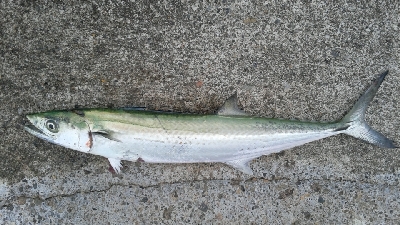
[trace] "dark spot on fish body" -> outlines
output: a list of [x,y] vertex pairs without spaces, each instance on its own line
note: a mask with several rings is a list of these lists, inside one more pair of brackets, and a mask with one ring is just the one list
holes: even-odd
[[140,157],[135,161],[140,162],[146,162]]

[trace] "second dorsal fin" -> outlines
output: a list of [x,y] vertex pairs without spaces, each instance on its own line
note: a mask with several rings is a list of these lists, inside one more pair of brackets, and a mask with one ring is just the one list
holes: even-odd
[[217,113],[218,115],[229,116],[247,116],[249,115],[242,110],[238,108],[237,101],[237,93],[236,93],[229,97],[218,111]]

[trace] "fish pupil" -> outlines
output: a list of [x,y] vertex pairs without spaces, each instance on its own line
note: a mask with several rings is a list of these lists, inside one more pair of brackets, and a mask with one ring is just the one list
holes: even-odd
[[57,133],[58,131],[58,127],[56,123],[52,120],[50,120],[46,122],[46,126],[48,130],[54,133]]

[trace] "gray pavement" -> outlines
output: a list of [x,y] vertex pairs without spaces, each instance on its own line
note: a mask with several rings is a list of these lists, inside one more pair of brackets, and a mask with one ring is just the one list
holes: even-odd
[[42,141],[22,130],[25,114],[58,109],[145,106],[150,109],[197,113],[214,113],[229,95],[237,92],[241,108],[253,115],[310,121],[333,121],[341,118],[380,72],[389,68],[390,72],[367,113],[367,120],[373,127],[399,143],[400,49],[400,6],[392,1],[369,3],[338,1],[334,3],[279,1],[224,1],[220,3],[199,1],[162,1],[149,3],[141,1],[34,1],[0,1],[0,224],[307,224],[400,224],[400,162],[397,149],[382,149],[344,135],[335,136],[276,154],[261,157],[250,163],[255,176],[246,175],[223,164],[150,164],[124,161],[122,174],[110,174],[108,163],[104,158],[74,151]]

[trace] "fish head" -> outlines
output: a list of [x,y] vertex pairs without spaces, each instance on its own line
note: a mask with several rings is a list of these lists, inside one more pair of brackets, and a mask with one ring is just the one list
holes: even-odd
[[87,152],[91,149],[93,140],[92,135],[89,124],[85,120],[83,116],[78,113],[71,111],[54,111],[50,112],[46,112],[27,115],[27,119],[31,122],[25,126],[25,130],[35,136],[52,143],[83,152]]

